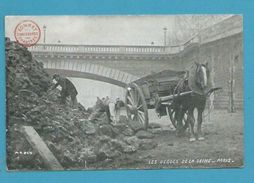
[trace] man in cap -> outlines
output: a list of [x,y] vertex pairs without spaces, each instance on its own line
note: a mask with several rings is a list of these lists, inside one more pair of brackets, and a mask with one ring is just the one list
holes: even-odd
[[78,93],[73,83],[68,79],[57,74],[54,74],[53,77],[53,79],[55,79],[57,83],[53,86],[52,90],[54,90],[56,87],[61,86],[61,102],[64,104],[66,104],[66,98],[70,96],[71,98],[71,104],[74,108],[77,104],[77,99],[76,97]]

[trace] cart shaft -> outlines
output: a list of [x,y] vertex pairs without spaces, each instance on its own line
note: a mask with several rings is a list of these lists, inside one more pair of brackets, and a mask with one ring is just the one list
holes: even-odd
[[173,98],[187,95],[192,93],[194,91],[187,91],[189,92],[184,92],[179,94],[162,97],[160,97],[161,102],[170,101],[168,100],[173,100]]

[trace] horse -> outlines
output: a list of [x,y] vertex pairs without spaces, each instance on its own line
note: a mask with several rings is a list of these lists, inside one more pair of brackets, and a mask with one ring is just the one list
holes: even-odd
[[[173,101],[173,105],[172,105],[175,109],[176,113],[177,129],[176,128],[177,134],[181,134],[183,132],[189,127],[190,131],[190,136],[189,141],[196,141],[194,128],[195,120],[194,114],[194,110],[197,109],[197,140],[205,140],[204,136],[202,132],[202,126],[203,118],[202,120],[203,113],[205,109],[206,104],[206,100],[208,96],[215,91],[221,89],[220,87],[216,88],[212,88],[210,75],[210,71],[208,67],[208,63],[202,64],[194,62],[196,63],[189,72],[187,78],[185,78],[181,81],[179,83],[176,87],[174,92],[177,93]],[[193,91],[192,93],[179,97],[177,97],[178,94],[186,91]],[[186,124],[183,126],[183,122],[185,114],[187,114],[187,119],[185,120]]]

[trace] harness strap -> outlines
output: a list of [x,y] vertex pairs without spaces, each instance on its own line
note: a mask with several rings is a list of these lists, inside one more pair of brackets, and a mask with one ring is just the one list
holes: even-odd
[[174,87],[173,95],[174,99],[177,91],[177,96],[179,96],[181,91],[180,92],[181,88],[179,90],[179,87],[183,86],[184,82],[184,81],[188,79],[188,73],[189,75],[188,71],[185,71],[185,73],[184,77],[179,80],[175,88]]

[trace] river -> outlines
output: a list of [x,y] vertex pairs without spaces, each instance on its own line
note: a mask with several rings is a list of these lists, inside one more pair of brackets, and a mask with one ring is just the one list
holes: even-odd
[[77,99],[85,108],[90,107],[91,107],[95,104],[96,100],[97,97],[101,98],[107,96],[114,100],[119,97],[122,100],[124,100],[125,96],[125,89],[121,87],[107,83],[99,81],[87,79],[79,78],[68,77],[69,80],[72,81],[76,88],[78,92]]

